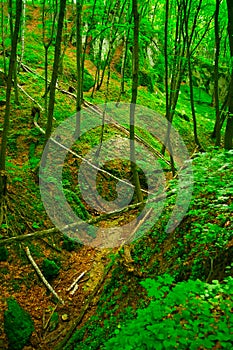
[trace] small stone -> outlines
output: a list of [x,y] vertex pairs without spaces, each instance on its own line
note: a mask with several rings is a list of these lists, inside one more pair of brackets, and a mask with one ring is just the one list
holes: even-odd
[[68,315],[67,314],[63,314],[61,317],[63,321],[67,321],[68,319]]

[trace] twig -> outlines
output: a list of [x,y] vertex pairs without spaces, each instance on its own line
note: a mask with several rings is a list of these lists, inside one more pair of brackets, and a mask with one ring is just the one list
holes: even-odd
[[80,279],[84,276],[87,271],[85,271],[81,273],[70,286],[67,290],[68,291],[72,290]]
[[74,295],[74,293],[78,290],[79,286],[77,283],[71,291],[70,290],[70,295]]
[[33,266],[36,271],[38,275],[41,279],[50,292],[57,298],[57,300],[63,304],[64,304],[64,302],[58,295],[54,290],[47,280],[45,278],[38,266],[34,260],[32,256],[28,247],[26,247],[25,250],[27,256],[29,260]]
[[46,323],[43,328],[45,330],[46,330],[53,315],[57,308],[58,304],[53,308],[53,309]]

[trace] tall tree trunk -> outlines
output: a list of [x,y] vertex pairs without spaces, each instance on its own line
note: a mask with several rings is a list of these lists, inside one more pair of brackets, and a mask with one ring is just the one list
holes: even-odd
[[3,64],[5,77],[7,75],[6,60],[6,54],[5,37],[5,33],[4,16],[4,2],[1,2],[1,28],[2,40],[3,56]]
[[53,14],[52,15],[52,26],[50,23],[51,29],[50,35],[47,39],[46,34],[46,10],[45,5],[46,7],[46,2],[47,1],[43,0],[42,12],[42,16],[43,36],[43,43],[45,51],[45,59],[44,63],[45,75],[45,92],[44,96],[45,100],[44,106],[45,110],[45,115],[47,118],[48,114],[48,93],[49,89],[48,78],[48,54],[49,48],[51,45],[53,39],[55,28],[55,23],[57,15],[57,0],[55,2],[55,8],[52,7]]
[[48,109],[48,113],[46,129],[45,138],[45,145],[47,141],[50,138],[52,130],[52,125],[54,109],[55,99],[55,94],[57,78],[61,52],[61,44],[62,38],[63,24],[65,12],[66,4],[66,0],[60,0],[60,5],[58,23],[55,46],[55,50],[52,75],[50,86],[49,102]]
[[82,92],[82,71],[81,73],[82,65],[82,13],[82,1],[78,0],[76,2],[76,58],[77,80],[77,89],[76,110],[76,123],[75,138],[77,139],[80,135],[80,115],[82,100],[83,93]]
[[185,34],[187,42],[187,49],[186,54],[188,65],[189,84],[190,90],[190,102],[192,114],[193,122],[193,124],[194,140],[200,151],[204,151],[198,139],[197,124],[195,106],[194,99],[193,78],[191,60],[191,54],[192,56],[191,47],[197,23],[199,11],[200,11],[202,3],[202,0],[199,0],[199,3],[194,17],[193,24],[189,35],[189,23],[190,22],[189,17],[191,9],[192,4],[192,0],[187,0],[186,3],[184,1],[184,14]]
[[169,95],[169,76],[168,57],[168,28],[169,10],[169,0],[166,0],[165,22],[164,29],[164,54],[165,72],[165,86],[166,104],[166,116],[167,120],[170,120],[170,114]]
[[228,115],[226,127],[225,132],[224,144],[224,148],[228,150],[232,149],[233,145],[233,93],[233,68],[232,64],[233,56],[233,4],[232,0],[227,0],[228,16],[228,32],[230,49],[231,59],[231,81],[229,89],[229,94]]
[[[9,5],[8,11],[10,26],[11,40],[11,44],[13,41],[14,32],[13,17],[13,5],[12,0],[9,0],[8,3],[8,7]],[[19,104],[18,88],[17,79],[17,56],[14,65],[13,78],[15,98],[15,104]],[[17,55],[17,51],[16,54]],[[17,12],[17,9],[16,10]]]
[[216,0],[215,21],[215,57],[214,78],[214,86],[215,106],[216,117],[215,128],[215,134],[216,138],[215,145],[220,147],[221,139],[220,116],[219,99],[219,82],[218,84],[219,76],[219,62],[220,46],[219,25],[219,13],[221,0]]
[[137,0],[132,0],[132,8],[134,20],[134,41],[132,63],[132,95],[130,109],[130,150],[131,170],[133,175],[133,179],[135,187],[135,191],[139,202],[143,202],[143,198],[140,185],[139,176],[137,171],[135,151],[135,110],[137,99],[138,86],[139,64],[139,17]]
[[9,66],[7,81],[6,94],[6,103],[4,120],[2,136],[0,155],[0,203],[1,207],[3,198],[6,193],[6,161],[7,139],[9,129],[10,119],[10,102],[11,94],[12,80],[15,67],[16,63],[17,47],[19,33],[20,27],[20,22],[22,10],[22,0],[18,0],[16,3],[16,14],[15,25],[14,29],[12,28],[13,33],[12,37],[11,50]]
[[22,17],[21,34],[21,52],[18,67],[18,72],[20,71],[21,65],[23,61],[24,57],[25,47],[25,30],[26,12],[26,0],[23,0]]

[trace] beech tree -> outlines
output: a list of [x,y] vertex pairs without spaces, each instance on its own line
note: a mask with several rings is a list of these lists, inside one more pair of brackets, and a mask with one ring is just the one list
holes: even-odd
[[134,20],[134,34],[132,64],[132,93],[130,109],[130,152],[131,168],[133,175],[133,179],[135,187],[135,191],[139,202],[143,202],[143,198],[140,185],[139,176],[137,170],[136,160],[135,155],[135,109],[137,100],[138,84],[139,62],[139,20],[138,5],[137,0],[132,0],[132,12]]
[[52,76],[50,86],[49,102],[48,107],[48,113],[46,129],[45,138],[45,143],[46,143],[51,135],[54,109],[55,99],[55,93],[58,74],[59,65],[61,53],[61,45],[62,39],[63,23],[65,14],[66,4],[66,0],[60,0],[59,10],[58,25],[56,36],[54,58]]
[[[7,142],[7,138],[9,130],[10,124],[10,101],[11,97],[12,81],[14,74],[16,64],[17,50],[18,39],[20,27],[20,23],[22,11],[22,0],[16,1],[15,19],[15,23],[14,27],[12,21],[12,30],[11,51],[9,65],[7,80],[6,93],[6,102],[4,119],[2,136],[0,154],[0,208],[2,212],[2,209],[4,198],[6,194],[7,177],[6,170],[6,162]],[[2,215],[0,215],[0,224],[2,220]]]
[[228,102],[228,114],[225,132],[224,147],[228,150],[232,149],[233,145],[232,138],[233,140],[233,63],[232,65],[233,59],[233,3],[231,0],[227,0],[228,16],[228,31],[229,41],[231,60],[231,77],[229,89]]
[[220,117],[219,98],[219,86],[218,82],[219,78],[219,60],[220,48],[220,44],[219,23],[219,13],[221,0],[216,0],[215,21],[215,57],[214,78],[214,90],[215,102],[216,120],[215,124],[216,130],[215,128],[216,134],[215,133],[216,140],[215,145],[220,147],[221,137]]
[[75,138],[78,138],[80,135],[80,115],[82,100],[82,80],[83,78],[81,70],[82,66],[82,13],[82,1],[78,0],[76,2],[76,58],[77,80],[77,89],[76,110],[76,123]]
[[45,51],[45,61],[44,65],[45,75],[45,92],[44,96],[45,102],[45,113],[47,117],[48,109],[48,56],[48,52],[53,40],[54,36],[56,19],[57,15],[57,9],[58,5],[57,0],[53,1],[51,6],[46,3],[46,0],[44,0],[42,6],[42,17],[43,35],[43,43]]

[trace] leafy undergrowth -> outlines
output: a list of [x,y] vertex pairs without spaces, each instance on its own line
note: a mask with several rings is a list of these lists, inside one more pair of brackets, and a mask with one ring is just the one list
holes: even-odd
[[173,278],[168,275],[163,275],[153,279],[147,279],[141,283],[146,289],[151,300],[149,305],[143,309],[138,309],[136,318],[118,327],[114,332],[115,336],[107,342],[103,348],[107,350],[129,349],[127,350],[140,349],[152,350],[187,349],[193,350],[202,349],[212,349],[214,348],[231,349],[233,344],[232,340],[233,336],[233,330],[232,326],[233,318],[233,277],[228,277],[222,285],[217,281],[213,281],[213,284],[204,283],[198,280],[194,281],[190,280],[175,284]]

